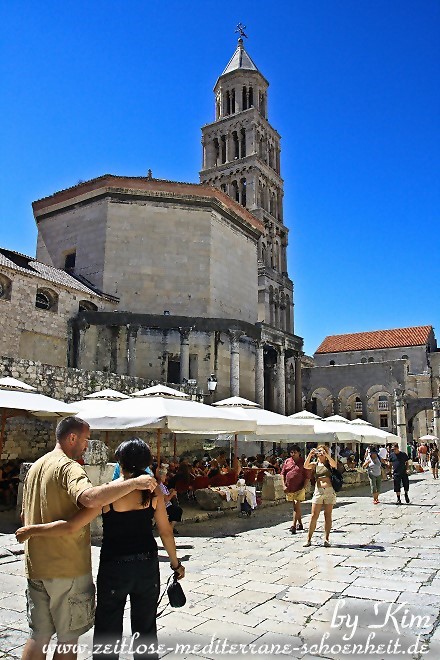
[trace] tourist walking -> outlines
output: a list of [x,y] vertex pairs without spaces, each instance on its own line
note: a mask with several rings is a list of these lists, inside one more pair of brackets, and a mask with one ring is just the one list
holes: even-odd
[[438,447],[434,446],[431,451],[430,456],[430,460],[431,468],[433,476],[434,479],[438,479],[438,472],[439,456],[439,452]]
[[395,443],[391,448],[390,453],[390,463],[393,471],[394,491],[396,494],[396,504],[401,505],[401,489],[403,485],[405,500],[408,505],[410,502],[408,491],[409,491],[409,480],[407,472],[408,459],[408,455],[400,450],[399,444]]
[[[315,530],[318,518],[323,506],[324,508],[324,524],[325,534],[324,547],[330,547],[330,542],[329,538],[332,525],[332,513],[333,507],[336,502],[336,494],[332,486],[331,477],[331,468],[337,468],[336,462],[330,455],[328,448],[323,445],[319,445],[316,449],[312,449],[309,453],[304,464],[304,468],[308,470],[313,470],[315,478],[315,488],[312,500],[312,513],[309,525],[308,537],[304,547],[310,546],[312,537]],[[313,462],[312,463],[312,459],[317,459]]]
[[371,491],[373,499],[373,504],[379,504],[379,494],[381,489],[382,471],[382,464],[378,454],[378,450],[376,448],[372,448],[366,452],[365,459],[363,466],[366,470],[370,483]]
[[418,452],[419,462],[420,466],[424,469],[427,467],[428,461],[428,449],[425,443],[421,443],[418,448]]
[[310,472],[304,468],[304,460],[301,455],[299,445],[294,445],[290,451],[290,457],[285,460],[282,467],[281,472],[286,500],[293,503],[293,521],[289,531],[293,534],[296,534],[297,530],[304,530],[302,522],[301,511],[301,504],[305,499],[305,491],[310,480]]
[[[159,488],[152,493],[145,490],[126,490],[141,474],[140,485],[152,478],[143,474],[152,459],[149,447],[140,438],[133,438],[122,443],[116,451],[116,457],[121,466],[122,476],[118,482],[112,482],[111,487],[127,491],[117,502],[106,504],[102,507],[103,521],[103,537],[97,581],[97,600],[94,636],[94,659],[116,660],[119,656],[118,643],[122,639],[125,602],[130,595],[132,636],[136,634],[135,647],[139,647],[139,653],[134,652],[134,658],[158,658],[157,647],[156,616],[160,585],[157,545],[152,532],[152,521],[154,517],[163,545],[170,559],[170,565],[179,580],[184,576],[184,568],[177,557],[173,533],[169,523],[163,498]],[[85,535],[82,528],[101,512],[101,508],[81,510],[69,520],[62,519],[46,524],[26,526],[16,531],[17,540],[45,540],[47,544],[55,544],[59,538],[73,538]],[[94,612],[89,603],[89,612]]]
[[[25,645],[22,656],[23,660],[39,660],[46,655],[44,648],[54,633],[57,637],[57,644],[63,644],[63,659],[70,660],[76,657],[76,643],[79,637],[93,626],[95,595],[91,569],[90,531],[80,529],[98,514],[103,506],[141,489],[154,490],[157,481],[146,475],[94,487],[90,481],[84,469],[77,461],[81,459],[87,448],[90,431],[88,424],[77,417],[67,417],[59,423],[56,429],[56,448],[36,461],[29,470],[24,483],[22,517],[25,527],[17,531],[17,538],[20,542],[29,539],[25,546],[25,567],[28,580],[26,593],[28,617],[31,635]],[[42,528],[56,528],[58,519],[68,520],[78,513],[86,520],[78,527],[68,533],[58,532],[55,538],[50,537],[50,532],[42,536],[31,536],[30,530],[35,523],[43,523]]]

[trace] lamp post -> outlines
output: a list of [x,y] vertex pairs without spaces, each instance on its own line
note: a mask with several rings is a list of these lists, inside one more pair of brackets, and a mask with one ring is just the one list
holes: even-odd
[[217,386],[218,383],[217,378],[213,372],[208,378],[207,381],[208,390],[210,398],[210,404],[212,404],[214,400],[214,396]]

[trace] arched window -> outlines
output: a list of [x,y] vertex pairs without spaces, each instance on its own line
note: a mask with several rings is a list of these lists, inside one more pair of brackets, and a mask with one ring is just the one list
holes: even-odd
[[235,112],[235,88],[233,88],[231,92],[231,113],[234,114]]
[[407,359],[405,360],[409,359],[408,355],[404,354],[403,356],[402,354],[402,359]]
[[363,410],[363,405],[361,399],[358,397],[356,397],[355,400],[355,412],[358,414],[362,414]]
[[79,312],[86,311],[98,311],[98,307],[93,303],[89,301],[84,300],[80,300],[79,303]]
[[367,363],[367,360],[364,356],[361,360],[362,365],[363,364]]
[[238,186],[237,181],[232,181],[231,186],[231,196],[235,201],[239,202],[239,190]]
[[53,291],[49,289],[38,289],[35,300],[35,304],[36,308],[43,310],[55,312],[57,311],[58,303],[58,295]]
[[239,157],[239,141],[237,131],[235,131],[232,133],[233,143],[234,155],[234,159],[238,159]]
[[249,89],[249,108],[253,107],[254,104],[253,99],[253,89],[251,86]]
[[245,86],[243,86],[242,91],[242,110],[246,110],[248,108],[247,101],[247,90]]
[[241,131],[241,156],[242,158],[246,156],[246,132],[244,128],[242,128]]
[[374,362],[374,357],[369,357],[368,360],[369,364],[370,363]]
[[231,103],[230,94],[229,90],[227,91],[226,92],[226,115],[229,115],[231,112]]
[[220,163],[220,146],[218,138],[214,138],[213,144],[214,146],[215,164],[217,167]]
[[226,138],[225,136],[221,136],[221,162],[222,164],[226,162]]
[[246,207],[246,180],[247,179],[243,178],[240,180],[241,190],[241,202],[242,206]]
[[330,366],[335,366],[335,361],[333,360],[332,359],[329,363]]
[[0,274],[0,300],[10,300],[11,298],[12,281],[5,275],[4,274]]

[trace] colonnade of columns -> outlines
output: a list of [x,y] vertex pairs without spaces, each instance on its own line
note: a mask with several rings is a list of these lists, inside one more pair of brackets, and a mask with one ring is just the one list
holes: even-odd
[[[107,367],[112,372],[124,371],[130,376],[136,376],[137,370],[136,348],[140,326],[129,324],[125,326],[110,326],[110,351],[106,350],[110,357]],[[280,345],[276,347],[277,355],[276,366],[271,377],[274,390],[274,406],[280,414],[296,411],[302,409],[301,372],[301,357],[294,357],[294,386],[291,382],[291,400],[287,404],[286,350],[284,346]],[[234,329],[228,331],[230,358],[230,396],[240,396],[240,340],[246,334],[242,331]],[[264,349],[266,342],[260,339],[255,341],[255,400],[262,408],[265,404],[265,364]],[[180,382],[190,379],[190,342],[192,327],[179,327],[180,339]],[[78,328],[77,353],[75,366],[83,369],[85,364],[81,364],[81,355],[86,346],[86,331],[90,326],[86,323],[82,323]],[[126,348],[122,363],[118,358],[118,349],[121,345],[120,336],[121,331],[125,331],[125,344]],[[293,373],[292,367],[289,372]]]

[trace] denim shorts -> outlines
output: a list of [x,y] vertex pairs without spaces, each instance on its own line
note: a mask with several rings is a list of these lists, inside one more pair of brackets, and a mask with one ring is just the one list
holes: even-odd
[[95,608],[95,589],[91,573],[83,576],[70,578],[34,579],[28,579],[26,595],[27,599],[27,617],[33,639],[48,639],[56,633],[58,642],[72,642],[93,627]]

